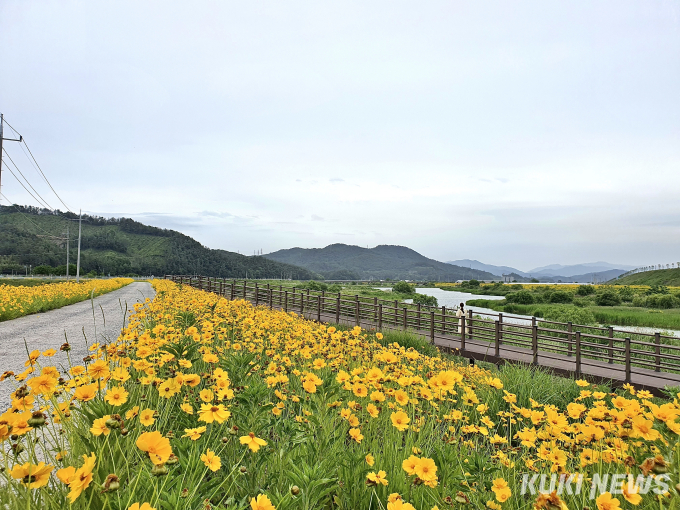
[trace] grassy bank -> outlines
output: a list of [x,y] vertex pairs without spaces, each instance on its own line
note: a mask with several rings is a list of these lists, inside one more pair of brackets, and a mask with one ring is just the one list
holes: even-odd
[[467,301],[467,305],[487,308],[505,313],[541,317],[545,317],[547,310],[555,309],[555,307],[563,307],[567,310],[586,310],[591,312],[596,322],[605,325],[635,326],[680,330],[680,309],[673,309],[659,310],[621,306],[608,307],[600,306],[593,306],[585,308],[580,308],[573,305],[539,304],[526,305],[514,303],[507,303],[503,300],[494,300],[477,299]]
[[617,285],[648,285],[646,286],[659,285],[680,287],[680,268],[675,268],[673,269],[665,269],[650,271],[628,275],[617,280],[612,280],[610,283]]

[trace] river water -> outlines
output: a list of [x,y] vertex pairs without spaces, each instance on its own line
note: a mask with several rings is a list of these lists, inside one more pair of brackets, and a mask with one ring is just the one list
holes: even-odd
[[[417,293],[436,297],[438,301],[439,306],[445,306],[448,308],[456,308],[462,303],[466,304],[465,308],[477,313],[498,314],[498,312],[491,309],[474,306],[467,306],[467,301],[476,299],[499,300],[505,299],[503,296],[477,295],[455,291],[449,291],[437,288],[416,288]],[[652,334],[658,331],[671,336],[680,337],[680,331],[676,330],[663,330],[659,328],[632,326],[623,326],[613,325],[618,330],[636,333]],[[513,317],[508,317],[504,314],[503,322],[527,324],[525,321],[531,321],[532,317],[530,316],[515,314],[509,314]],[[381,288],[379,289],[388,291],[392,288]]]

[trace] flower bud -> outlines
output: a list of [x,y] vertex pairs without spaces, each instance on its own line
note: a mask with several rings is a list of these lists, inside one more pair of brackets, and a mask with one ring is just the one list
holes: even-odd
[[239,469],[239,472],[243,474],[246,474],[247,472],[247,468],[245,466],[241,466]]
[[180,497],[185,498],[187,498],[189,496],[189,492],[188,488],[183,488],[181,492]]
[[27,424],[30,426],[35,428],[40,427],[44,425],[46,421],[45,417],[42,412],[38,411],[37,411],[33,413],[31,418],[27,420]]
[[164,464],[162,465],[154,465],[154,466],[151,471],[151,474],[158,477],[163,476],[168,474],[168,469]]
[[301,491],[299,487],[295,485],[290,488],[291,495],[295,496],[299,495]]
[[179,462],[179,458],[174,454],[171,454],[167,461],[166,462],[167,465],[174,465],[178,463]]
[[106,479],[102,487],[103,487],[104,491],[113,491],[117,490],[120,486],[119,479],[115,474],[109,474]]
[[113,418],[109,418],[105,423],[108,428],[112,429],[116,429],[120,428],[121,425],[119,421]]

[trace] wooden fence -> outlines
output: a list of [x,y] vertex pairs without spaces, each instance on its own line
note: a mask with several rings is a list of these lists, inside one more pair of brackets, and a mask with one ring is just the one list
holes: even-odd
[[680,386],[680,339],[659,334],[632,333],[615,329],[558,322],[499,313],[486,313],[467,311],[467,315],[457,318],[455,310],[445,307],[431,307],[337,293],[319,292],[278,285],[260,285],[255,281],[242,281],[193,276],[173,276],[165,276],[174,282],[221,295],[228,299],[245,299],[257,306],[265,306],[291,312],[316,321],[360,326],[366,329],[383,330],[408,330],[425,337],[433,344],[468,358],[496,363],[513,361],[545,366],[556,372],[577,377],[590,376],[595,379],[616,384],[631,383],[659,394],[659,390],[667,386]]

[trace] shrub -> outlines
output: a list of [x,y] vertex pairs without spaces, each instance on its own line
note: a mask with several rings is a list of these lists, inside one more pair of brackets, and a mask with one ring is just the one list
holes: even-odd
[[588,285],[580,285],[575,293],[580,296],[588,296],[596,293],[596,290],[594,286]]
[[635,296],[634,290],[629,287],[630,286],[625,286],[618,289],[618,292],[621,298],[624,302],[631,302]]
[[571,303],[573,300],[573,294],[565,291],[558,290],[551,293],[549,299],[549,303]]
[[645,307],[646,305],[646,301],[645,297],[637,295],[633,298],[632,302],[632,306],[637,307]]
[[666,309],[675,308],[678,304],[678,300],[673,296],[669,294],[656,294],[647,296],[645,300],[645,306],[652,308],[657,308]]
[[539,280],[535,278],[532,278],[530,281],[530,283],[539,283]]
[[416,293],[415,293],[413,297],[413,303],[418,304],[437,307],[438,305],[437,297]]
[[414,287],[406,282],[402,281],[400,281],[393,286],[392,290],[395,292],[407,294],[412,294],[415,292]]
[[302,285],[302,287],[313,291],[325,291],[329,289],[329,288],[328,284],[321,282],[317,282],[313,280],[311,280]]
[[508,294],[506,297],[507,302],[511,303],[524,304],[533,304],[535,300],[533,295],[530,291],[522,290],[515,293]]
[[557,322],[571,322],[575,324],[586,325],[596,324],[596,320],[592,312],[587,309],[568,306],[551,306],[542,309],[542,315],[544,319]]
[[33,270],[33,274],[38,275],[45,275],[54,274],[54,268],[48,265],[38,265],[40,266],[36,266]]
[[621,304],[621,299],[619,295],[615,291],[611,290],[605,290],[605,291],[596,296],[596,304],[599,306],[616,306]]

